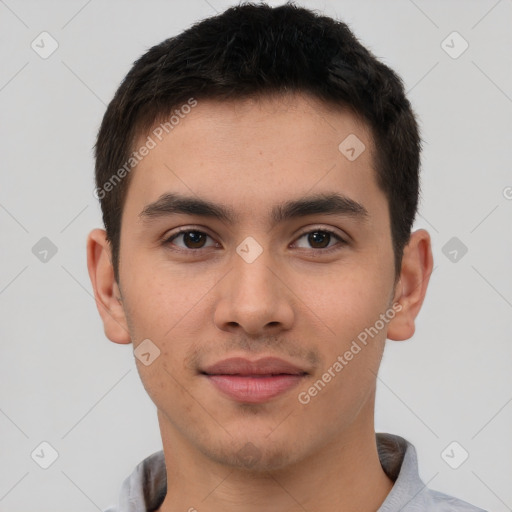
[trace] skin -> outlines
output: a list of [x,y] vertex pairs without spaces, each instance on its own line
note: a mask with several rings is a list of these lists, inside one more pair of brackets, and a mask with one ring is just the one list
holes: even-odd
[[[381,468],[376,447],[374,420],[376,378],[386,339],[405,340],[413,336],[415,319],[424,299],[433,264],[429,233],[424,230],[414,231],[405,250],[400,274],[396,280],[387,198],[377,185],[372,154],[372,138],[368,127],[347,111],[336,111],[310,97],[296,96],[227,102],[201,101],[134,169],[122,217],[119,284],[115,282],[105,230],[95,229],[89,235],[87,244],[89,273],[107,338],[116,343],[137,345],[149,338],[161,353],[148,367],[136,359],[140,379],[157,408],[168,477],[168,493],[159,511],[170,512],[196,509],[200,512],[261,511],[376,511],[394,485]],[[202,367],[232,356],[257,358],[276,355],[310,372],[298,386],[262,404],[240,403],[224,396],[197,372]],[[269,211],[275,204],[322,192],[342,194],[363,205],[369,213],[365,221],[348,215],[315,214],[270,226]],[[144,207],[169,191],[206,199],[233,209],[239,216],[234,224],[195,215],[174,214],[148,222],[139,216]],[[402,307],[352,360],[306,405],[298,400],[299,393],[308,390],[349,347],[358,334],[374,324],[394,304]],[[337,147],[351,132],[364,142],[366,149],[355,161],[349,161]],[[248,264],[235,249],[249,235],[264,249],[254,262]],[[181,235],[169,243],[163,241],[181,227],[209,234],[200,244]],[[335,237],[315,243],[307,233],[324,228],[333,230],[348,243],[342,245]],[[248,446],[258,455],[256,463],[244,457]],[[338,248],[326,254],[324,246]],[[147,140],[145,133],[136,146]]]

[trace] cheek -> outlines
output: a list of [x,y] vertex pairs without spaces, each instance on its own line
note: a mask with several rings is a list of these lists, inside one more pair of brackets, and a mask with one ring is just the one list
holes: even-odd
[[329,276],[303,279],[300,285],[298,279],[294,286],[301,286],[301,296],[308,307],[303,310],[304,315],[299,322],[308,333],[307,325],[313,323],[318,326],[315,340],[310,340],[322,353],[323,366],[315,377],[317,384],[316,389],[311,390],[313,394],[318,391],[313,408],[317,407],[333,421],[340,421],[337,411],[351,411],[356,415],[356,410],[365,400],[373,390],[384,347],[388,324],[380,320],[380,315],[387,311],[390,289],[388,280],[371,266],[358,265],[349,270],[346,268]]
[[123,292],[128,302],[129,315],[137,338],[141,336],[164,340],[176,330],[180,330],[184,319],[195,310],[201,308],[201,300],[216,281],[205,272],[201,277],[194,277],[187,271],[180,271],[167,265],[152,261],[144,265],[127,267],[133,269],[131,274],[123,277]]
[[365,268],[362,264],[349,267],[340,266],[328,274],[296,273],[294,278],[289,280],[289,286],[300,299],[301,308],[308,318],[299,318],[299,325],[312,322],[319,327],[326,336],[342,345],[359,334],[361,330],[372,325],[387,308],[391,287],[389,280],[384,278],[382,273],[369,266]]
[[151,340],[161,353],[151,366],[145,366],[136,359],[139,374],[149,395],[156,399],[162,392],[168,396],[171,391],[174,396],[179,396],[184,392],[182,387],[190,377],[186,362],[191,355],[199,351],[202,343],[207,343],[204,333],[208,323],[209,312],[205,311],[208,291],[212,289],[215,281],[206,275],[193,279],[190,275],[171,273],[168,268],[164,269],[155,264],[147,266],[150,272],[134,271],[131,276],[126,276],[123,288],[125,299],[125,311],[128,318],[134,349],[145,339]]

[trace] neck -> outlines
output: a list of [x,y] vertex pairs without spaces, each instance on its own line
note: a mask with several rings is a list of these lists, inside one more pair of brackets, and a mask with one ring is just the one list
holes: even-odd
[[221,465],[202,454],[184,438],[159,411],[159,419],[167,471],[167,495],[158,512],[196,511],[221,512],[278,512],[284,510],[291,512],[337,510],[367,512],[378,510],[394,484],[383,471],[378,456],[373,419],[373,400],[369,400],[353,424],[335,439],[299,462],[271,472],[258,473]]

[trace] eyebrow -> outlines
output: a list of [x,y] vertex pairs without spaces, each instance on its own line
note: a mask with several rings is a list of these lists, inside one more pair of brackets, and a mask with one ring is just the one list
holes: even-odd
[[[344,215],[364,221],[370,216],[367,209],[361,204],[348,197],[335,193],[308,196],[274,205],[270,214],[270,221],[274,225],[293,219],[317,214],[328,215]],[[182,214],[198,216],[208,218],[214,218],[232,225],[239,217],[232,208],[195,197],[187,196],[176,193],[167,193],[162,195],[155,201],[145,206],[138,216],[145,222],[176,214]]]

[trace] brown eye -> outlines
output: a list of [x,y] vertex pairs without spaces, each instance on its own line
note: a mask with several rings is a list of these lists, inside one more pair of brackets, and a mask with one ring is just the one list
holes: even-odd
[[204,244],[207,235],[197,231],[190,231],[183,234],[183,240],[185,245],[189,248],[201,248]]
[[[327,247],[329,243],[331,238],[331,234],[326,232],[319,231],[315,231],[308,234],[308,242],[315,248],[323,248]],[[318,245],[315,244],[320,244]]]
[[[205,233],[197,230],[184,230],[180,232],[175,234],[168,238],[164,243],[174,245],[182,249],[201,249],[208,246],[205,245],[207,239],[211,237]],[[182,244],[175,243],[175,240],[182,238]]]
[[[329,230],[323,229],[316,229],[302,234],[297,240],[305,239],[309,247],[301,247],[299,244],[298,247],[302,248],[313,249],[317,249],[321,250],[324,249],[328,250],[337,246],[335,245],[342,246],[346,244],[346,242],[340,236],[333,232]],[[331,244],[333,239],[338,241],[338,243]]]

